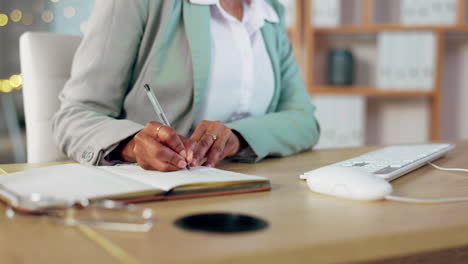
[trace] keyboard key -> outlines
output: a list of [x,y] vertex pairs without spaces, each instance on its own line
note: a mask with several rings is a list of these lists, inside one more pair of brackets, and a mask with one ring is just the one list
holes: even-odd
[[442,156],[454,147],[448,144],[421,144],[419,145],[415,145],[393,146],[382,148],[375,151],[371,152],[337,163],[331,166],[337,166],[353,167],[357,169],[372,173],[388,180],[394,179],[410,171],[419,167],[429,161],[432,161]]
[[389,167],[391,166],[383,168],[380,170],[375,172],[375,174],[379,175],[392,173],[393,172],[399,169],[399,167]]

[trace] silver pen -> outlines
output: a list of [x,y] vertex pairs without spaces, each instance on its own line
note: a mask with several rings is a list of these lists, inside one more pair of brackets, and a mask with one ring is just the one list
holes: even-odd
[[[170,123],[167,118],[156,96],[153,92],[148,84],[145,84],[144,87],[147,95],[149,99],[153,106],[154,110],[160,119],[164,124],[165,125],[171,127]],[[192,170],[187,161],[186,165],[186,169],[190,171]]]

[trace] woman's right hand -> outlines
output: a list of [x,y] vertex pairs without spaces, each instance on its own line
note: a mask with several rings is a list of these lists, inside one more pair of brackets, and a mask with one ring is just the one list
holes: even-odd
[[186,167],[187,163],[187,155],[188,151],[193,151],[195,146],[191,141],[185,140],[179,136],[173,128],[157,122],[150,122],[138,133],[132,138],[122,147],[118,151],[120,158],[128,162],[136,162],[143,168],[147,170],[156,170],[166,172],[175,171]]

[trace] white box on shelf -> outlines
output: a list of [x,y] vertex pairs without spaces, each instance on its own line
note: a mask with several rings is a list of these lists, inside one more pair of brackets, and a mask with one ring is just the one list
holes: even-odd
[[321,137],[317,146],[315,147],[320,149],[327,148],[352,147],[361,146],[365,144],[365,134],[366,104],[365,97],[355,96],[314,96],[312,101],[317,107],[316,115],[321,127]]
[[386,33],[379,33],[377,37],[378,53],[377,65],[378,73],[376,80],[377,88],[385,89],[389,87],[391,70],[390,67],[390,59],[389,48],[390,40],[389,42],[390,35]]
[[383,70],[381,75],[377,79],[377,87],[384,90],[393,89],[398,89],[401,85],[401,80],[397,77],[402,74],[400,68],[403,63],[401,62],[400,53],[402,49],[402,44],[399,36],[402,33],[396,32],[384,32],[378,34],[378,50],[379,48],[378,68]]
[[416,22],[414,22],[416,17],[415,13],[417,12],[415,3],[416,3],[417,0],[402,0],[400,8],[401,8],[400,12],[401,22],[403,24],[413,24]]
[[422,63],[423,73],[424,79],[420,87],[425,90],[430,90],[434,87],[435,81],[435,73],[436,55],[435,57],[436,51],[436,37],[434,33],[430,32],[421,33],[422,41],[422,45],[420,50],[423,54],[422,59]]
[[334,27],[338,26],[341,22],[341,0],[314,0],[310,11],[312,15],[311,23],[316,27]]
[[434,33],[430,32],[383,32],[378,35],[378,66],[377,87],[380,89],[397,89],[399,90],[412,89],[431,90],[434,86],[435,58],[436,50],[436,37]]
[[[456,0],[447,0],[442,2],[445,4],[442,15],[442,19],[441,23],[446,24],[456,24],[457,16],[457,6],[458,4]],[[443,0],[439,0],[441,1]]]
[[379,144],[400,144],[426,142],[430,139],[428,133],[430,124],[429,103],[425,98],[411,98],[403,99],[387,100],[379,101],[377,106],[374,104],[377,109],[372,109],[374,114],[379,117],[376,119],[375,130],[379,133],[376,139]]
[[408,67],[409,61],[408,56],[413,56],[410,53],[410,48],[408,44],[408,34],[401,32],[397,32],[394,36],[395,43],[393,46],[395,52],[391,52],[392,56],[395,60],[395,64],[393,65],[394,69],[394,73],[392,81],[394,83],[393,87],[399,90],[402,90],[408,87]]
[[417,33],[411,33],[411,35],[407,36],[408,42],[407,40],[408,45],[409,55],[411,55],[407,58],[408,64],[408,82],[407,86],[412,89],[417,87],[424,81],[423,76],[422,64],[424,53],[422,52],[420,47],[421,43],[421,34]]
[[457,11],[457,0],[401,0],[401,23],[407,25],[421,25],[425,24],[444,25],[450,25],[456,23]]
[[385,64],[384,66],[385,61],[384,44],[385,46],[384,35],[382,34],[377,34],[377,70],[376,75],[377,73],[376,80],[376,86],[379,88],[383,87],[385,83],[386,69]]
[[427,22],[432,23],[437,23],[437,24],[443,21],[445,19],[441,16],[443,16],[443,3],[439,0],[427,0],[428,3],[430,7],[429,9],[429,13],[428,20]]

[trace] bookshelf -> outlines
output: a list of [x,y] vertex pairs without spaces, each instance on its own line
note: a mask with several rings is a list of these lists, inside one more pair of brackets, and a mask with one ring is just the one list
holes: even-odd
[[[303,62],[306,84],[311,95],[377,97],[381,99],[390,98],[423,98],[429,101],[429,114],[430,122],[428,134],[431,140],[440,140],[442,90],[444,53],[447,33],[464,33],[468,32],[468,25],[466,22],[466,0],[457,0],[457,13],[456,23],[452,25],[404,25],[393,22],[379,23],[374,19],[376,7],[382,0],[364,0],[354,1],[358,6],[361,18],[358,22],[341,25],[334,27],[316,27],[310,23],[312,16],[310,11],[314,0],[305,0],[303,4],[303,27],[304,37],[303,42],[305,53]],[[326,62],[324,53],[327,49],[327,41],[323,41],[326,37],[335,35],[358,36],[364,36],[368,35],[373,36],[378,33],[387,31],[410,32],[417,32],[421,31],[434,33],[436,39],[434,85],[430,91],[415,89],[408,87],[404,89],[383,89],[373,85],[364,85],[360,84],[352,86],[330,86],[324,83],[317,75],[324,75],[323,68]]]
[[286,6],[289,4],[293,4],[293,10],[289,10],[294,13],[294,18],[291,24],[287,25],[287,30],[288,36],[294,49],[294,52],[299,65],[302,65],[302,60],[303,48],[302,50],[303,36],[304,25],[303,14],[304,14],[302,8],[304,5],[304,0],[279,0]]

